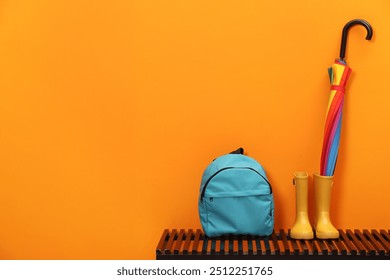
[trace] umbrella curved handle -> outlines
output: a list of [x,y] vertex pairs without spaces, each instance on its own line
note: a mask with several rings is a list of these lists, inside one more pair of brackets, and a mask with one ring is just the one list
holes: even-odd
[[345,56],[347,40],[348,32],[351,27],[355,25],[361,25],[365,27],[367,31],[366,41],[367,40],[371,40],[373,34],[373,30],[370,24],[366,21],[362,19],[356,19],[349,21],[344,27],[342,33],[342,38],[340,50],[340,60],[345,61]]

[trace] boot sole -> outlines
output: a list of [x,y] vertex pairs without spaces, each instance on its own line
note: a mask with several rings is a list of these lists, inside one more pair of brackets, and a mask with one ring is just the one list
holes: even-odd
[[298,239],[309,240],[314,238],[314,236],[313,232],[303,233],[294,233],[290,232],[290,237],[294,239]]
[[330,233],[325,233],[317,232],[316,230],[316,238],[321,239],[337,239],[339,238],[339,234],[338,232]]

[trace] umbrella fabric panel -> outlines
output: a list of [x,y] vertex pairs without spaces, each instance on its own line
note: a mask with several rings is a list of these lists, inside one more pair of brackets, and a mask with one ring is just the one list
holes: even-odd
[[331,84],[331,88],[327,110],[327,114],[325,126],[323,146],[322,150],[320,171],[322,176],[333,176],[334,171],[337,160],[338,151],[341,129],[342,111],[344,100],[345,87],[347,83],[352,70],[344,63],[337,60],[328,70]]

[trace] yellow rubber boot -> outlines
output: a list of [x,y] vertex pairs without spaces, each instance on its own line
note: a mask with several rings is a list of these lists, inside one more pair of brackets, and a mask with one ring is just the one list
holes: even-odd
[[305,172],[295,172],[294,175],[294,183],[296,190],[296,219],[294,225],[291,229],[290,233],[290,237],[296,239],[313,239],[313,232],[308,216],[308,174]]
[[333,176],[322,176],[317,173],[314,173],[314,183],[315,205],[315,227],[316,237],[320,239],[334,239],[339,238],[339,233],[337,229],[332,225],[329,212],[330,208],[331,195],[331,191],[333,184]]

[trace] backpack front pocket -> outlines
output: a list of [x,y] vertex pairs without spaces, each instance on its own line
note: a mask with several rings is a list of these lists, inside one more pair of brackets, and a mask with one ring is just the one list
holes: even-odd
[[218,236],[224,234],[238,234],[261,235],[265,236],[271,234],[273,229],[273,194],[253,194],[255,195],[237,196],[225,196],[221,197],[205,196],[202,202],[207,214],[205,231],[208,236]]

